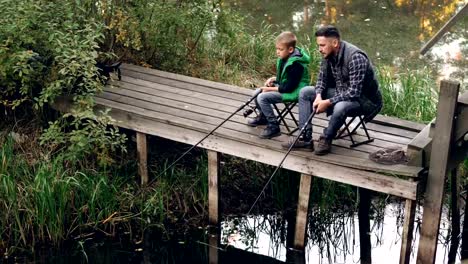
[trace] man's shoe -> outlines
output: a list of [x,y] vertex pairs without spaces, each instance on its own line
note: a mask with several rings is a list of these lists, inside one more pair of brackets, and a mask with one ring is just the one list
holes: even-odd
[[313,151],[314,149],[314,145],[312,139],[305,138],[302,136],[296,141],[297,136],[292,136],[294,137],[289,137],[288,142],[282,143],[282,148],[288,150],[292,145],[292,150],[303,149],[309,151]]
[[266,139],[270,139],[274,137],[280,136],[281,134],[279,125],[275,123],[276,124],[273,124],[269,123],[268,125],[262,132],[259,136],[261,138]]
[[262,115],[261,115],[249,120],[248,121],[247,125],[254,127],[262,125],[267,125],[268,123],[267,119]]
[[326,139],[323,135],[321,136],[320,137],[317,146],[314,153],[317,155],[324,155],[329,153],[331,149],[331,144],[332,140]]

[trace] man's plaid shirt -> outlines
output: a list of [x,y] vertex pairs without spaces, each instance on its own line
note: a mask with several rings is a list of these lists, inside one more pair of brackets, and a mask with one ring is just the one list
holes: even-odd
[[[331,69],[333,77],[336,83],[336,94],[333,98],[329,98],[332,104],[342,101],[351,101],[358,100],[361,94],[366,71],[368,67],[369,62],[365,55],[359,52],[355,52],[352,56],[348,66],[344,65],[337,65],[336,61],[336,57],[331,58]],[[321,94],[324,89],[328,88],[326,81],[329,73],[327,71],[327,60],[323,59],[321,63],[321,68],[316,85],[316,90],[317,94]],[[343,83],[341,67],[348,67],[349,71],[349,84]]]

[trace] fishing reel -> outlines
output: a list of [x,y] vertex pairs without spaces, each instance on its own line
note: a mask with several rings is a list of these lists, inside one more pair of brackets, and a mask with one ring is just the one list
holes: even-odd
[[256,107],[255,107],[248,105],[249,108],[243,111],[243,115],[245,119],[246,118],[251,115],[251,114],[255,112],[256,114]]

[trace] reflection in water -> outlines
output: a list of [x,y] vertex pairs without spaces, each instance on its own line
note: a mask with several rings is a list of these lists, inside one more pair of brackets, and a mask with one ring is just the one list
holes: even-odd
[[442,76],[454,78],[462,82],[468,82],[466,73],[468,46],[468,17],[459,21],[431,50],[429,54],[423,57],[419,56],[419,49],[465,4],[465,0],[400,0],[388,1],[378,0],[374,1],[362,0],[325,0],[321,1],[305,0],[293,0],[289,1],[277,0],[225,0],[226,4],[245,15],[249,25],[254,26],[253,30],[257,30],[265,23],[271,25],[275,31],[290,30],[296,32],[300,41],[303,36],[312,36],[317,24],[335,24],[341,30],[343,38],[367,51],[371,58],[377,66],[393,67],[396,71],[407,69],[419,69],[429,65]]
[[[347,212],[322,214],[318,209],[310,211],[307,246],[305,252],[305,263],[359,263],[360,259],[359,226],[357,214],[351,214]],[[279,260],[289,262],[286,252],[291,248],[287,245],[284,233],[288,224],[280,215],[269,216],[231,217],[222,222],[221,243],[258,254],[269,256]],[[370,222],[370,229],[372,252],[372,259],[376,264],[397,263],[399,258],[401,242],[403,208],[404,204],[395,203],[387,205],[381,212],[375,212]],[[437,250],[436,263],[447,263],[449,244],[448,238],[449,224],[446,211],[444,211],[441,220],[439,242]],[[422,208],[418,208],[416,215],[415,231],[410,263],[416,263],[416,251],[418,246],[421,215]],[[460,263],[459,256],[456,263]]]

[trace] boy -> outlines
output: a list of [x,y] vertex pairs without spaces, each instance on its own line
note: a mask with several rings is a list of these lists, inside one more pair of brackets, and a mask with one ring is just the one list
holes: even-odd
[[310,76],[308,66],[310,59],[309,55],[296,46],[296,36],[291,32],[286,31],[280,34],[276,39],[276,54],[278,57],[276,65],[276,76],[270,78],[265,82],[264,87],[257,88],[262,91],[257,97],[255,102],[260,112],[259,116],[248,121],[249,126],[267,125],[260,135],[260,138],[264,138],[268,139],[281,135],[279,123],[273,111],[271,104],[286,102],[294,102],[298,100],[299,92],[301,88],[309,84],[310,80]]

